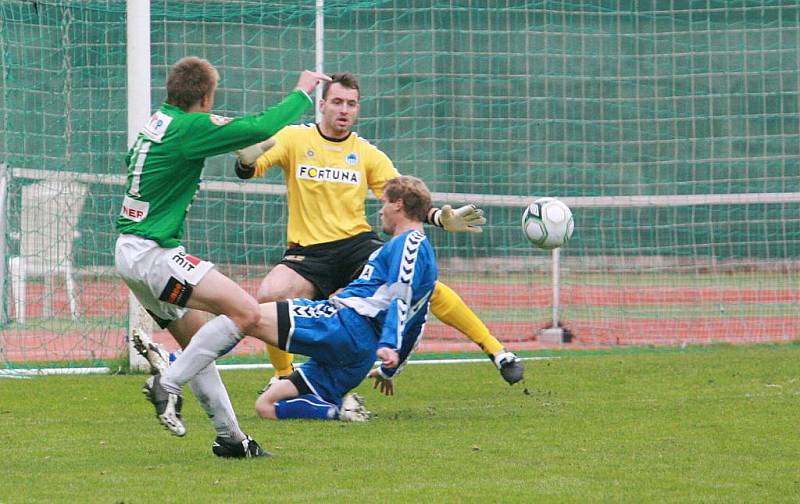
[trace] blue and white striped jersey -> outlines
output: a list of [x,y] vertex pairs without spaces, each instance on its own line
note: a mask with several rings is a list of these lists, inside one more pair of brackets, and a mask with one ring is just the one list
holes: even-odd
[[331,299],[334,304],[340,304],[351,308],[359,314],[376,322],[380,332],[378,347],[389,347],[399,352],[400,364],[396,369],[381,369],[387,377],[392,376],[402,367],[417,344],[425,323],[429,302],[438,274],[435,253],[424,233],[412,230],[395,237],[373,253],[360,276]]

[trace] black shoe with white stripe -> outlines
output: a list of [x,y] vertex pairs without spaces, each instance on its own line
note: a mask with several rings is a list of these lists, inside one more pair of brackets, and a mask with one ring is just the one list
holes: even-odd
[[226,458],[245,458],[268,457],[272,454],[263,450],[257,442],[248,435],[240,442],[232,442],[223,438],[217,437],[212,445],[212,451],[216,456]]

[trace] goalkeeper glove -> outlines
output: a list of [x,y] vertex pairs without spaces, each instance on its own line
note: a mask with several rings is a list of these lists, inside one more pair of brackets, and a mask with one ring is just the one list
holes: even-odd
[[260,156],[275,145],[276,141],[271,138],[236,151],[237,161],[235,168],[236,175],[241,179],[247,179],[252,178],[255,172],[255,163]]
[[487,222],[483,214],[483,210],[471,204],[460,207],[454,211],[450,205],[445,205],[440,209],[433,209],[429,216],[429,222],[446,230],[452,232],[461,232],[482,233],[482,227]]

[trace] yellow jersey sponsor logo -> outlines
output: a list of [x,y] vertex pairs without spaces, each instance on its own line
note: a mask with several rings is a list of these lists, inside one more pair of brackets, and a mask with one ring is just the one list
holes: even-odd
[[357,171],[342,168],[324,167],[319,167],[308,165],[299,165],[296,170],[296,178],[324,182],[341,183],[355,185],[359,185],[361,174]]

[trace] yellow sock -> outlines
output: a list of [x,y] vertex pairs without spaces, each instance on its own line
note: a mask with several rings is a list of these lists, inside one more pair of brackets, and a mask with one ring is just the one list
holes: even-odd
[[439,281],[435,286],[430,303],[430,310],[439,320],[463,333],[479,346],[485,352],[492,355],[503,349],[502,344],[492,335],[487,327],[465,303],[458,294],[449,287]]
[[287,352],[271,345],[267,344],[267,350],[269,355],[269,359],[275,370],[275,376],[282,377],[287,376],[292,373],[294,369],[292,364],[293,360],[293,354]]

